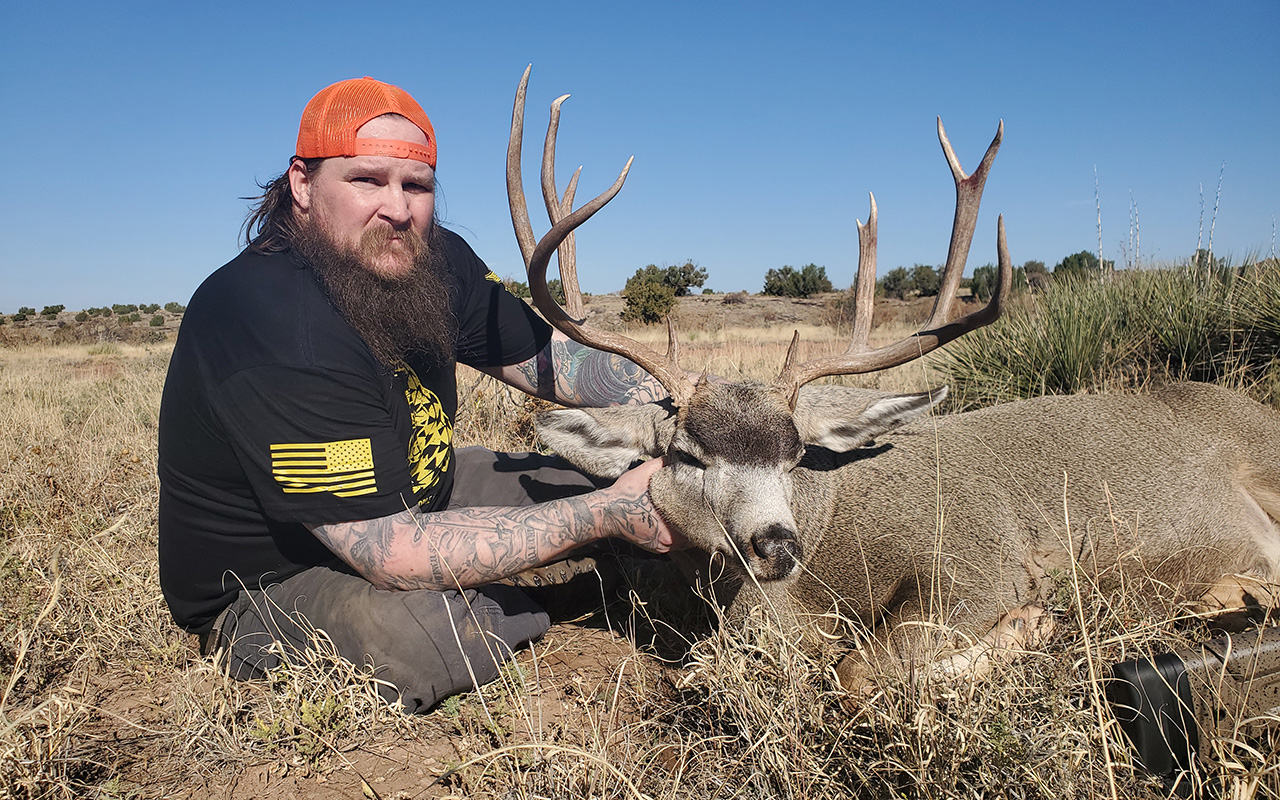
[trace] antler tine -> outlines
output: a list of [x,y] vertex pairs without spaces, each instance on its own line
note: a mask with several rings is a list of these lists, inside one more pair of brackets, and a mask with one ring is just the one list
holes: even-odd
[[[825,375],[838,374],[837,370],[852,358],[866,351],[873,319],[876,278],[877,232],[877,207],[873,193],[869,193],[869,212],[867,224],[856,220],[859,242],[859,257],[854,289],[854,315],[850,345],[841,357],[824,359],[813,362],[797,363],[799,352],[799,330],[795,331],[784,361],[784,366],[774,385],[782,390],[794,411],[799,389],[804,383]],[[815,369],[819,370],[817,374],[809,374]]]
[[544,147],[541,174],[541,186],[548,215],[553,225],[561,216],[558,192],[555,186],[555,143],[557,139],[559,122],[562,104],[569,98],[570,94],[564,94],[551,102],[548,127]]
[[528,213],[523,187],[521,170],[522,160],[522,138],[525,102],[527,87],[532,65],[526,67],[519,83],[513,108],[512,122],[507,155],[507,187],[513,225],[524,263],[527,270],[536,243]]
[[[561,106],[571,95],[565,94],[553,101],[551,105],[547,135],[544,145],[544,157],[541,174],[541,187],[549,218],[553,225],[572,210],[572,204],[582,167],[577,167],[566,190],[562,201],[557,198],[555,175],[555,142],[557,138]],[[568,313],[576,319],[583,319],[584,311],[576,271],[576,241],[572,231],[558,249],[558,260],[561,282],[566,301],[565,306]]]
[[877,251],[877,207],[873,193],[869,193],[870,201],[870,209],[867,224],[857,221],[859,244],[859,265],[855,284],[854,303],[854,319],[851,344],[848,352],[853,353],[865,350],[867,346],[872,323],[877,267],[876,259]]
[[948,253],[941,277],[938,297],[925,328],[928,329],[945,325],[950,317],[950,308],[960,283],[975,229],[981,198],[990,167],[1002,142],[1003,120],[999,122],[998,129],[981,162],[972,175],[965,174],[946,134],[941,118],[937,117],[938,136],[952,173],[956,188],[956,210]]
[[[576,271],[576,241],[574,232],[570,232],[557,251],[559,269],[566,302],[566,308],[569,314],[578,319],[584,318],[585,313]],[[559,219],[570,212],[581,172],[580,166],[572,176],[559,207]]]
[[[589,327],[571,316],[552,298],[547,286],[546,272],[551,256],[574,230],[589,219],[619,192],[635,159],[629,158],[614,184],[604,192],[575,211],[569,212],[577,183],[577,173],[566,191],[563,203],[554,202],[554,177],[551,173],[552,193],[545,198],[554,223],[551,230],[531,248],[526,260],[530,292],[535,306],[553,326],[577,342],[630,359],[648,372],[663,385],[677,405],[684,404],[692,394],[694,385],[677,366],[677,347],[672,342],[665,357],[629,337]],[[519,175],[519,141],[523,132],[523,107],[529,70],[527,69],[518,89],[508,154],[508,192],[517,238],[521,239],[522,226],[532,236]],[[548,163],[554,168],[555,130],[553,124],[544,147],[543,182],[547,185]],[[568,297],[571,288],[562,271],[562,280]],[[580,296],[575,275],[572,280],[572,291]]]
[[997,245],[999,270],[996,288],[989,302],[982,308],[948,323],[951,303],[958,288],[974,231],[984,183],[1002,139],[1003,121],[979,166],[971,176],[965,174],[938,119],[939,138],[954,177],[957,190],[957,206],[947,261],[944,265],[939,297],[925,326],[913,336],[870,351],[866,349],[870,329],[874,294],[876,243],[876,208],[873,196],[867,225],[858,224],[860,248],[858,277],[855,289],[855,316],[851,345],[843,355],[794,364],[797,343],[794,339],[782,372],[773,386],[786,397],[794,409],[800,387],[818,377],[879,371],[917,359],[966,333],[995,321],[1001,314],[1012,283],[1012,272],[1002,215],[998,221]]

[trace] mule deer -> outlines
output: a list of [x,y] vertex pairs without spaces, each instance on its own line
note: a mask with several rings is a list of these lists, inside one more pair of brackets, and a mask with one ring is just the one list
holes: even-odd
[[[1134,572],[1230,606],[1251,599],[1274,605],[1272,588],[1280,579],[1280,414],[1230,391],[1203,384],[1176,384],[1150,394],[1043,397],[954,415],[930,415],[947,390],[897,394],[807,383],[824,376],[867,373],[910,361],[999,317],[1012,280],[1002,218],[998,225],[998,287],[987,305],[952,322],[951,309],[974,231],[983,185],[1002,139],[1002,124],[975,173],[966,176],[938,120],[938,135],[956,185],[957,201],[950,246],[933,312],[919,334],[873,350],[868,345],[874,295],[877,210],[872,196],[868,223],[858,225],[860,248],[852,342],[843,356],[799,363],[795,338],[781,373],[772,384],[690,379],[679,367],[674,329],[664,356],[624,336],[591,328],[558,307],[546,288],[546,269],[552,250],[619,191],[631,162],[608,191],[569,214],[577,173],[564,199],[557,199],[553,176],[557,99],[543,155],[543,188],[553,227],[535,246],[519,181],[526,72],[517,95],[508,159],[510,201],[536,307],[561,331],[580,342],[627,357],[660,379],[672,399],[652,405],[546,412],[537,420],[541,437],[553,449],[596,475],[617,476],[637,460],[665,455],[666,465],[650,479],[651,498],[665,520],[730,573],[729,619],[764,605],[807,632],[811,642],[853,639],[858,629],[880,632],[862,652],[884,652],[899,623],[936,619],[974,645],[940,664],[946,669],[982,669],[1002,646],[1031,644],[1049,628],[1041,609],[1057,578],[1077,573],[1104,587]],[[858,682],[862,661],[851,656],[839,671],[848,684]],[[889,650],[918,645],[909,633]],[[566,294],[577,292],[576,282],[565,277]]]

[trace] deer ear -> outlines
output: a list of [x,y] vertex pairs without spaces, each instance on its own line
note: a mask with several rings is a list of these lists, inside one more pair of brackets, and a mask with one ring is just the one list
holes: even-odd
[[636,462],[663,455],[675,432],[675,417],[669,406],[652,403],[642,405],[628,405],[603,408],[568,409],[542,412],[535,415],[535,425],[540,438],[547,446],[585,472],[599,477],[617,478]]
[[[926,413],[946,397],[948,387],[942,386],[922,393],[904,394],[886,394],[861,390],[833,391],[824,392],[811,400],[803,392],[796,414],[797,425],[803,441],[837,452],[845,452],[864,445],[881,435],[902,426]],[[828,387],[834,390],[842,387]]]

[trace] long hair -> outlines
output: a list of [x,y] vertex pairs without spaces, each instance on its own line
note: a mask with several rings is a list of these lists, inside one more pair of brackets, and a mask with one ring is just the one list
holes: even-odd
[[[276,253],[290,249],[297,232],[297,225],[293,211],[293,200],[287,171],[265,184],[257,184],[262,191],[260,195],[244,198],[255,203],[243,224],[241,233],[244,243],[250,251],[261,254]],[[308,174],[314,173],[325,159],[321,158],[302,159],[294,155],[293,159],[300,161]]]

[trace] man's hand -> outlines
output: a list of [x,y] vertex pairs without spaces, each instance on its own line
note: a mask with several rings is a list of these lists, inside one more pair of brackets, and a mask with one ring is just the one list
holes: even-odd
[[617,491],[630,502],[634,502],[637,508],[647,508],[650,513],[634,515],[635,521],[629,530],[624,532],[621,537],[647,550],[657,553],[665,553],[675,549],[682,549],[688,546],[684,538],[669,528],[653,506],[648,493],[649,482],[652,475],[664,466],[664,459],[660,457],[642,463],[620,476],[610,489]]

